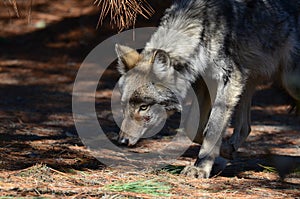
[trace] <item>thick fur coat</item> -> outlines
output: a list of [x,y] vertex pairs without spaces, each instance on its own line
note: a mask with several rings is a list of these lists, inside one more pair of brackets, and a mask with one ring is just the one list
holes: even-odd
[[[247,137],[250,131],[250,114],[251,100],[257,84],[264,80],[282,80],[282,84],[294,99],[300,101],[300,37],[299,26],[300,0],[182,0],[176,2],[167,10],[157,30],[146,45],[142,54],[128,47],[117,45],[116,50],[119,57],[119,70],[122,75],[120,80],[124,117],[119,138],[119,142],[130,145],[134,145],[142,135],[166,118],[167,114],[161,115],[165,111],[181,110],[180,100],[185,98],[188,90],[193,86],[198,98],[198,103],[202,112],[199,123],[199,131],[194,141],[202,144],[195,166],[187,166],[182,173],[189,176],[200,177],[209,177],[215,158],[219,156],[220,152],[223,157],[232,158],[232,154],[236,151]],[[236,120],[232,137],[222,143],[222,136],[231,118],[236,107]],[[215,99],[212,103],[206,95],[209,85],[205,85],[205,76],[217,82]]]

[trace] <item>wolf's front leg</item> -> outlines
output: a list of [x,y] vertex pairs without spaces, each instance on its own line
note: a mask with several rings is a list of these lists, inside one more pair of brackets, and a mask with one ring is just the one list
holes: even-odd
[[204,138],[197,160],[193,166],[189,166],[185,168],[182,172],[184,175],[193,177],[202,178],[209,178],[210,174],[215,158],[219,156],[221,143],[222,142],[223,134],[228,124],[229,119],[231,118],[232,112],[235,106],[242,91],[243,87],[241,75],[238,71],[234,72],[226,83],[220,81],[217,88],[216,100],[215,98],[208,122],[204,131]]

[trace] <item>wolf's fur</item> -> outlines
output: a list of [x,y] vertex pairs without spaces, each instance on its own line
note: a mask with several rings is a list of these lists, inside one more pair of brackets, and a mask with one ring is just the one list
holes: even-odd
[[[161,106],[168,111],[180,110],[180,100],[184,98],[189,88],[194,83],[201,110],[206,109],[201,117],[199,132],[194,141],[203,143],[195,166],[185,168],[182,174],[198,177],[209,177],[214,159],[219,155],[221,147],[221,155],[230,158],[247,137],[250,131],[250,112],[251,100],[257,84],[263,80],[272,78],[279,75],[283,81],[283,84],[294,98],[300,100],[299,92],[300,64],[300,41],[299,24],[300,0],[181,0],[174,3],[166,12],[157,31],[152,36],[142,53],[137,56],[137,51],[117,44],[116,49],[119,56],[119,69],[122,75],[120,85],[124,107],[124,117],[119,138],[120,142],[133,145],[151,128],[162,121],[168,115],[160,116],[164,113]],[[203,84],[201,76],[213,78],[218,84],[216,96],[213,104],[204,96],[208,89]],[[236,120],[232,137],[222,144],[222,134],[225,130],[236,106]],[[290,81],[291,77],[296,81]]]

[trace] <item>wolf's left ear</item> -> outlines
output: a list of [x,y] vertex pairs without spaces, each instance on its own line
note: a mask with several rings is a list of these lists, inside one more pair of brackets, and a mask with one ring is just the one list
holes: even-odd
[[129,47],[117,44],[115,46],[115,50],[117,54],[118,58],[118,68],[119,72],[123,75],[124,74],[131,69],[134,68],[137,63],[141,58],[141,56],[136,50]]

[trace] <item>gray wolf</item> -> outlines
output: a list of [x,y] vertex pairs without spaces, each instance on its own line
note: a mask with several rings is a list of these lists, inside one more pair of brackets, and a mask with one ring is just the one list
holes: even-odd
[[[201,112],[199,124],[199,129],[194,141],[202,144],[199,154],[194,166],[188,166],[181,172],[185,175],[201,178],[209,178],[215,158],[220,155],[230,159],[250,133],[250,113],[251,101],[256,85],[265,80],[280,80],[291,96],[300,102],[300,53],[300,37],[299,26],[300,0],[183,0],[177,1],[167,10],[157,30],[152,36],[141,53],[126,46],[116,45],[116,51],[118,55],[119,71],[122,75],[119,81],[124,117],[118,139],[121,144],[134,145],[150,129],[154,128],[173,112],[181,110],[180,99],[185,98],[187,91],[192,87],[196,92]],[[217,82],[215,101],[211,102],[207,96],[207,88],[202,77],[208,77]],[[236,118],[233,135],[227,141],[222,141],[222,136],[235,110]]]

